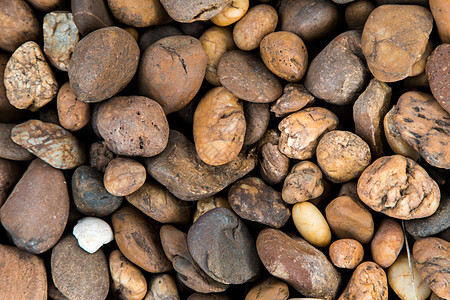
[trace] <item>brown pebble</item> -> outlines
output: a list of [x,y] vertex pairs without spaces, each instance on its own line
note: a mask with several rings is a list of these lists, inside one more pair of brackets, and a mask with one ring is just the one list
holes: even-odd
[[216,195],[202,199],[198,200],[196,205],[196,209],[193,216],[193,222],[194,222],[202,215],[208,211],[213,209],[217,207],[224,207],[230,209],[232,209],[228,201],[227,197],[222,196],[218,196],[216,193]]
[[114,153],[107,148],[106,142],[102,141],[98,141],[91,144],[89,152],[89,165],[97,170],[104,173],[109,162],[115,158],[116,156]]
[[[428,58],[426,66],[426,73],[432,94],[444,110],[450,113],[450,75],[448,74],[448,70],[450,67],[450,44],[442,44],[437,47]],[[449,43],[450,41],[450,29],[449,31]],[[450,26],[450,20],[449,22],[449,28]]]
[[404,236],[403,231],[399,223],[392,219],[383,219],[380,223],[378,228],[375,233],[370,245],[372,256],[374,261],[382,267],[387,268],[393,264],[397,258],[403,246],[404,242]]
[[80,33],[84,36],[91,32],[101,28],[112,26],[114,25],[114,20],[110,14],[108,9],[107,4],[104,0],[71,0],[71,9],[73,16],[74,21]]
[[171,19],[161,4],[158,0],[129,1],[117,0],[108,0],[108,5],[113,15],[120,23],[140,28],[141,27],[147,27],[167,23],[171,21]]
[[345,19],[347,24],[350,29],[357,30],[362,30],[366,21],[370,14],[376,7],[373,3],[368,0],[358,0],[353,2],[349,3],[345,10]]
[[312,162],[308,161],[303,161],[295,164],[286,178],[285,178],[282,190],[282,198],[286,203],[293,204],[317,198],[317,197],[321,196],[324,190],[324,185],[322,179],[322,173],[318,166]]
[[90,108],[89,104],[78,100],[72,91],[69,83],[67,82],[62,85],[58,93],[57,98],[57,105],[59,124],[60,122],[61,126],[68,130],[74,131],[78,130],[82,128],[89,122],[90,118]]
[[289,296],[289,290],[288,285],[284,282],[273,277],[269,277],[261,283],[254,285],[246,295],[245,300],[286,300]]
[[442,43],[450,43],[450,12],[448,8],[450,3],[448,0],[430,0],[429,3],[430,9],[436,23],[438,32]]
[[244,105],[244,113],[246,125],[246,129],[244,141],[244,145],[251,145],[259,141],[267,130],[270,120],[270,113],[268,104],[264,103],[259,103],[246,102]]
[[11,138],[11,131],[17,124],[5,123],[0,123],[0,157],[5,159],[19,161],[30,160],[34,158],[34,155],[27,150],[23,147],[15,143]]
[[118,196],[126,196],[131,194],[136,191],[144,184],[146,177],[146,170],[144,166],[138,162],[132,159],[128,158],[114,158],[108,165],[105,171],[103,183],[107,191],[113,195]]
[[283,117],[288,114],[299,110],[310,104],[312,104],[315,100],[314,96],[311,95],[301,83],[288,83],[284,88],[283,95],[273,104],[271,108],[271,112],[275,113],[275,117]]
[[16,184],[19,180],[22,175],[22,170],[19,164],[13,161],[7,160],[0,157],[0,208],[8,197],[11,191]]
[[284,180],[287,175],[289,171],[289,158],[280,151],[278,147],[280,134],[277,130],[273,129],[268,129],[263,136],[259,141],[257,147],[259,156],[260,168],[260,173],[262,178],[266,181],[271,184],[277,184]]
[[357,267],[362,261],[364,257],[364,250],[361,244],[357,240],[351,239],[340,239],[333,242],[330,246],[329,251],[329,255],[332,262],[336,267],[349,269],[353,269]]
[[171,275],[167,274],[155,274],[150,279],[149,286],[147,294],[143,300],[180,300],[177,285],[175,281]]

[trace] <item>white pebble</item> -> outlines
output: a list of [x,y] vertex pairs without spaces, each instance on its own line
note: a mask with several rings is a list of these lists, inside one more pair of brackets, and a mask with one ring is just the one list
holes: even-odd
[[109,224],[101,219],[93,217],[87,217],[80,219],[73,229],[73,235],[77,238],[79,246],[86,251],[90,253],[94,253],[103,245],[108,243],[113,240],[113,232]]

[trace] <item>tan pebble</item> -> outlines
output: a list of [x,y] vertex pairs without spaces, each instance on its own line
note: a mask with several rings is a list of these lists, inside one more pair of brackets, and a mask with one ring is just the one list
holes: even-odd
[[330,244],[331,238],[331,233],[330,228],[327,222],[322,214],[316,206],[308,202],[303,202],[295,204],[292,210],[292,216],[295,226],[304,239],[305,238],[308,242],[317,247],[324,247]]
[[172,276],[168,274],[158,274],[152,276],[149,283],[149,287],[148,292],[144,299],[145,300],[178,300],[180,299],[176,283]]
[[74,131],[78,130],[82,128],[89,122],[90,118],[90,108],[89,104],[78,100],[72,91],[70,85],[67,81],[66,83],[62,85],[58,93],[57,98],[57,104],[58,118],[61,126],[68,130]]
[[396,221],[392,219],[385,219],[381,221],[381,222],[371,242],[371,251],[374,261],[384,268],[391,266],[397,258],[403,246],[404,242],[404,235],[400,224]]
[[223,207],[231,209],[231,207],[226,197],[222,196],[215,195],[210,197],[197,201],[196,208],[195,213],[194,211],[193,222],[194,222],[202,215],[208,211],[214,208],[219,207]]
[[361,244],[357,240],[351,239],[339,239],[331,244],[329,250],[330,259],[334,265],[340,268],[352,269],[356,268],[363,259],[364,255],[364,250]]
[[249,0],[232,0],[231,2],[222,12],[210,19],[213,23],[219,26],[227,26],[232,24],[236,22],[242,18],[246,14],[249,7]]
[[136,161],[132,159],[128,158],[114,158],[108,165],[105,171],[104,178],[104,184],[107,191],[113,195],[120,196],[124,196],[129,195],[134,192],[138,190],[144,183],[146,178],[146,170],[144,166]]
[[270,277],[262,282],[253,286],[250,291],[246,294],[245,300],[286,300],[289,296],[289,290],[288,285],[284,282],[273,277]]

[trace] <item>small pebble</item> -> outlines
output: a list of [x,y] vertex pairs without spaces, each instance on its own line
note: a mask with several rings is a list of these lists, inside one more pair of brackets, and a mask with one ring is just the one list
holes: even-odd
[[104,245],[110,242],[114,239],[112,230],[108,223],[107,223],[101,219],[92,217],[86,217],[81,219],[80,219],[73,229],[73,234],[77,239],[79,246],[84,250],[90,253],[94,253]]
[[326,220],[322,214],[316,206],[308,202],[296,203],[292,209],[292,217],[295,225],[302,237],[314,246],[319,247],[324,247],[329,245],[331,241],[331,233],[330,228]]
[[116,158],[109,162],[105,171],[103,183],[107,191],[113,195],[118,196],[126,196],[131,194],[136,191],[144,184],[146,177],[147,172],[144,166],[136,161],[132,159],[128,158]]
[[401,227],[399,223],[392,219],[383,219],[380,223],[378,228],[371,242],[371,251],[374,261],[382,267],[386,268],[393,264],[400,252],[403,246],[404,242],[404,235]]
[[333,242],[330,246],[329,251],[329,255],[332,262],[336,267],[348,269],[353,269],[357,267],[362,261],[364,257],[364,249],[360,243],[356,240],[352,239],[340,239]]

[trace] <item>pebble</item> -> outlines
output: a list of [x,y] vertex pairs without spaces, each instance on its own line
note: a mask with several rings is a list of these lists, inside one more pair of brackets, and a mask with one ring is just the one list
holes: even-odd
[[354,239],[365,245],[370,242],[373,236],[374,230],[374,222],[371,213],[359,202],[348,196],[341,196],[331,201],[327,206],[325,210],[326,219],[333,233],[339,238],[349,238]]
[[183,1],[175,0],[161,0],[161,3],[171,18],[178,22],[185,23],[190,23],[196,21],[206,21],[210,19],[223,11],[231,2],[231,0],[181,0]]
[[277,184],[283,181],[288,174],[289,170],[289,158],[281,152],[278,148],[280,134],[278,130],[272,129],[268,129],[261,139],[258,141],[257,148],[257,152],[260,158],[259,160],[260,164],[260,174],[263,179],[270,184]]
[[421,277],[430,287],[433,292],[438,296],[445,299],[450,299],[450,287],[449,289],[450,275],[449,271],[450,265],[450,243],[442,239],[434,237],[428,237],[426,238],[417,240],[413,246],[413,256]]
[[330,228],[326,220],[320,211],[315,205],[308,202],[302,202],[294,205],[292,209],[292,217],[295,225],[297,229],[303,238],[311,244],[316,247],[324,247],[329,245],[331,241],[331,233]]
[[[227,208],[215,208],[202,215],[189,229],[187,239],[189,251],[196,262],[205,273],[215,280],[227,284],[239,284],[244,283],[258,276],[261,268],[255,246],[255,242],[246,226],[240,218]],[[214,232],[210,228],[215,228]]]
[[324,183],[322,177],[322,173],[319,167],[311,161],[303,161],[294,165],[289,173],[284,180],[282,192],[282,198],[286,203],[293,204],[317,198],[323,194],[324,190]]
[[73,16],[74,21],[80,33],[84,36],[94,30],[114,25],[114,20],[110,14],[106,3],[102,0],[72,0],[71,3],[71,8]]
[[389,268],[387,273],[388,281],[389,285],[399,297],[403,300],[424,300],[428,298],[431,294],[431,290],[426,282],[424,282],[420,275],[418,270],[414,263],[414,260],[412,260],[413,276],[411,273],[410,264],[406,253],[402,253],[396,260]]
[[[426,73],[430,88],[432,93],[434,97],[441,106],[445,111],[450,114],[450,77],[447,71],[449,67],[450,55],[450,44],[444,44],[437,46],[427,60],[426,69]],[[432,2],[438,3],[436,1],[430,1],[430,7]],[[450,41],[450,29],[449,31],[449,43]]]
[[89,300],[101,300],[106,299],[109,289],[109,273],[107,260],[103,251],[101,250],[91,254],[80,248],[75,237],[71,235],[65,235],[52,250],[51,257],[51,275],[56,288],[65,296],[70,299]]
[[30,120],[17,125],[11,130],[11,137],[13,141],[55,168],[60,169],[72,169],[85,163],[87,159],[86,154],[82,145],[72,134],[56,124],[48,123],[37,120]]
[[181,300],[179,295],[177,286],[175,281],[171,275],[167,274],[156,274],[158,275],[153,275],[150,279],[148,292],[144,299],[145,300]]
[[47,300],[47,275],[43,259],[40,257],[14,247],[0,244],[0,272],[1,276],[0,285],[1,297],[5,299],[34,299]]
[[72,176],[72,190],[73,200],[77,210],[86,215],[99,217],[103,217],[109,215],[119,208],[123,201],[123,197],[111,195],[105,188],[103,184],[103,174],[90,166],[79,166],[74,172]]
[[394,263],[403,247],[404,241],[404,234],[402,228],[399,223],[395,220],[391,219],[383,219],[379,224],[379,226],[370,244],[372,256],[374,261],[382,267],[387,268]]
[[22,170],[18,163],[16,162],[0,158],[0,208],[8,197],[11,191],[19,180],[22,175]]
[[227,208],[231,210],[232,209],[228,201],[227,197],[222,196],[218,195],[216,195],[203,199],[197,200],[196,209],[193,216],[193,222],[194,222],[202,215],[208,211],[213,209],[217,207],[223,207]]
[[244,300],[286,300],[289,296],[289,290],[288,285],[284,282],[273,277],[270,277],[265,280],[253,286],[247,294]]
[[332,243],[329,248],[329,254],[331,261],[336,267],[348,269],[353,269],[357,267],[362,261],[364,257],[364,249],[362,245],[356,240],[352,239],[339,239]]
[[74,94],[68,82],[65,82],[61,87],[58,93],[57,98],[57,105],[58,119],[61,126],[68,130],[76,131],[86,126],[90,119],[90,108],[89,104],[78,100]]
[[40,254],[52,248],[58,241],[62,235],[68,221],[70,200],[66,181],[62,172],[52,167],[41,160],[34,159],[22,177],[16,185],[6,201],[0,209],[0,217],[2,225],[12,237],[15,244],[20,248],[34,254]]
[[187,298],[187,300],[231,300],[229,297],[223,294],[206,294],[194,293]]
[[429,3],[430,9],[436,23],[437,29],[442,43],[450,43],[450,24],[449,20],[450,18],[450,14],[448,9],[449,1],[447,0],[430,0]]
[[270,110],[274,113],[276,117],[283,117],[293,112],[295,112],[315,102],[315,98],[306,89],[303,84],[299,83],[288,83],[284,88],[282,96],[272,105]]
[[266,103],[256,103],[248,102],[244,104],[244,112],[246,125],[246,129],[244,141],[244,145],[250,145],[254,144],[260,140],[267,130],[270,120],[270,116],[269,105]]
[[146,179],[146,170],[144,166],[138,162],[132,159],[128,158],[115,158],[108,164],[104,174],[104,178],[103,182],[106,189],[110,194],[117,196],[126,196],[131,194],[139,189],[144,183]]
[[17,161],[24,161],[33,159],[34,155],[27,150],[21,146],[13,142],[11,138],[11,131],[17,124],[4,123],[0,123],[0,158]]
[[101,219],[92,217],[85,217],[80,219],[73,229],[73,234],[77,239],[79,246],[84,250],[90,253],[94,253],[104,245],[110,242],[114,239],[112,230],[108,223],[107,223]]
[[89,165],[94,168],[98,171],[104,173],[109,162],[115,158],[116,156],[113,152],[108,149],[106,143],[103,141],[99,141],[91,144],[89,152]]

